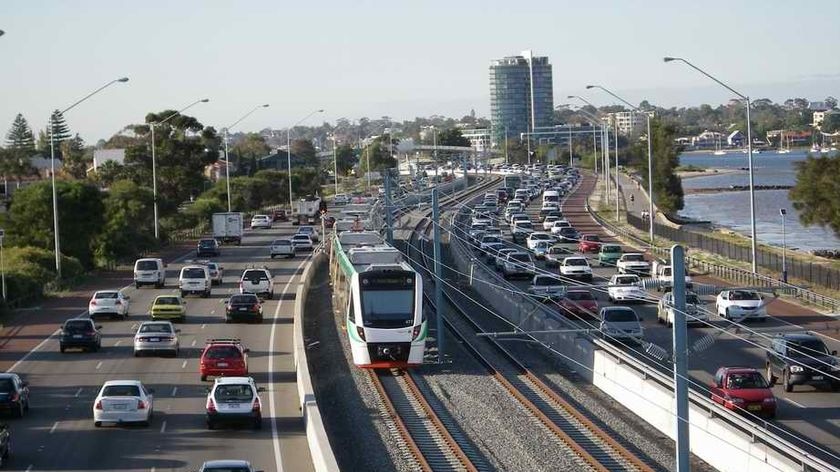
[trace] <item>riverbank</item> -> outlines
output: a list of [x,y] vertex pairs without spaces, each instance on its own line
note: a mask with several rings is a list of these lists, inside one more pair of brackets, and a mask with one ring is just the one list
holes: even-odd
[[688,166],[682,170],[678,167],[677,170],[677,176],[683,179],[687,179],[699,177],[703,177],[713,175],[725,175],[746,172],[740,169],[724,168],[708,168],[692,166]]

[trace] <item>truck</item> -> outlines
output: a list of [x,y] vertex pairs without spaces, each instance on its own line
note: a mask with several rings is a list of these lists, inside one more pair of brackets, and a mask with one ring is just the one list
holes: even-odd
[[508,187],[514,189],[514,190],[520,188],[521,180],[521,175],[505,175],[504,178],[503,187]]
[[213,213],[212,218],[213,238],[222,243],[234,243],[240,246],[243,233],[243,213],[239,212],[225,212],[223,213]]
[[291,220],[293,225],[308,224],[315,224],[320,211],[322,207],[322,202],[320,197],[316,196],[307,196],[292,203],[292,216]]
[[[657,291],[670,291],[673,286],[673,280],[672,267],[664,261],[654,261],[652,268],[652,275],[658,283],[657,284]],[[686,268],[685,281],[685,285],[688,290],[693,288],[692,278],[689,275]]]

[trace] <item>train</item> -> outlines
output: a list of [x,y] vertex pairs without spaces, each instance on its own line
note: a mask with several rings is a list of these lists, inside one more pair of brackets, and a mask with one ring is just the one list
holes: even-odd
[[423,311],[423,278],[403,258],[398,250],[385,242],[377,231],[340,231],[333,240],[330,265],[335,306],[342,307],[346,334],[348,339],[353,363],[358,367],[368,369],[391,368],[407,368],[423,364],[426,340],[428,335],[428,323]]

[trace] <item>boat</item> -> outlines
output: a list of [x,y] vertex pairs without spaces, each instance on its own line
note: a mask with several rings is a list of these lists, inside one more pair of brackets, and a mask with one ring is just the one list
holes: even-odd
[[717,136],[716,145],[716,149],[713,154],[713,155],[718,156],[725,155],[726,151],[722,150],[721,147],[721,140],[720,135]]
[[819,144],[814,143],[811,147],[810,152],[815,153],[819,153],[821,150],[821,148]]
[[784,131],[780,131],[780,146],[778,150],[777,151],[778,154],[786,154],[791,152],[789,146],[789,142],[786,147]]

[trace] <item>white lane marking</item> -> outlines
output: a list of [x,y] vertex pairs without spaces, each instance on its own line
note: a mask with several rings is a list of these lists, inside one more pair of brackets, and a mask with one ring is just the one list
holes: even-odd
[[102,362],[101,360],[100,362],[97,363],[99,364],[97,364],[95,369],[98,370],[100,369],[103,363]]
[[34,467],[33,464],[30,464],[26,469],[26,471],[24,472],[28,472],[32,471],[33,467]]
[[191,344],[192,348],[193,347],[196,345],[197,341],[197,340],[194,339]]
[[114,346],[116,347],[121,345],[123,341],[121,340],[120,340],[116,342]]
[[172,391],[171,396],[174,397],[176,396],[178,389],[178,388],[179,387],[175,386]]
[[51,434],[53,434],[57,428],[59,423],[60,422],[56,421],[51,428],[49,432]]
[[187,365],[187,360],[184,360],[182,364],[182,369],[186,367]]
[[200,329],[204,329],[206,328],[206,324],[202,324],[200,328]]
[[156,468],[154,467],[153,466],[150,470],[150,472],[156,472]]
[[74,396],[74,398],[78,398],[82,392],[83,390],[83,388],[81,386],[76,392]]
[[139,324],[135,323],[131,325],[130,330],[134,331],[135,330],[137,329],[138,325]]
[[210,313],[212,315],[216,314],[215,313],[215,310],[211,310]]
[[[281,297],[277,304],[271,326],[268,350],[269,354],[268,363],[268,382],[273,391],[274,378],[274,370],[273,365],[274,357],[273,350],[275,342],[275,333],[280,311],[284,301],[286,293],[295,277],[294,274],[286,283],[281,293]],[[271,418],[271,424],[276,470],[279,472],[283,472],[283,468],[275,409],[274,391],[269,392],[269,403]],[[310,261],[310,256],[308,256],[296,267],[295,274],[299,272],[303,265]],[[298,304],[303,301],[295,300]]]
[[807,407],[789,398],[784,397],[783,399],[788,402],[800,408],[807,408]]
[[165,433],[167,424],[167,421],[164,420],[162,423],[160,430],[160,434],[161,434]]

